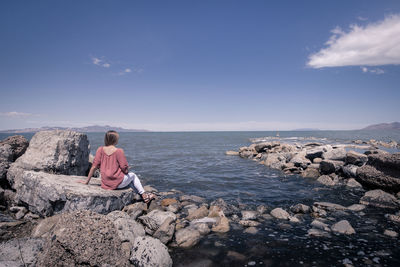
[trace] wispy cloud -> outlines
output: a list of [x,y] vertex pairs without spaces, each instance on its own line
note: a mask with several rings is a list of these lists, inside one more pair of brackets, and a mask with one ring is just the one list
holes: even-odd
[[[318,52],[310,55],[307,65],[313,68],[351,66],[376,66],[393,64],[395,65],[400,64],[400,15],[390,15],[383,20],[375,23],[370,23],[365,26],[351,25],[348,32],[343,31],[341,28],[337,27],[331,31],[332,35],[326,43],[326,47],[322,49]],[[384,70],[376,70],[376,74],[382,74]]]
[[364,73],[368,73],[379,74],[377,75],[381,74],[383,74],[386,72],[382,69],[378,68],[373,68],[361,67],[361,68]]
[[29,117],[35,115],[31,113],[27,113],[21,112],[12,111],[10,112],[0,112],[0,116],[4,117],[15,118]]
[[358,16],[357,19],[361,21],[365,21],[369,19],[368,18],[360,16]]
[[143,72],[143,69],[141,68],[133,68],[135,69],[130,68],[126,68],[123,70],[116,74],[119,75],[125,75],[131,73],[135,73],[139,74]]
[[106,62],[102,59],[96,57],[92,57],[92,63],[95,65],[100,66],[105,68],[109,68],[111,65],[111,64]]

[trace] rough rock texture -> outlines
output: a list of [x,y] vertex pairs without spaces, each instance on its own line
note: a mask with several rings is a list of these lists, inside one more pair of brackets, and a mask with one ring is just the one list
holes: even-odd
[[357,177],[357,169],[359,168],[358,166],[349,164],[350,165],[346,165],[342,167],[342,171],[345,177],[349,177],[347,178],[353,177]]
[[356,233],[355,232],[355,231],[351,225],[347,220],[342,220],[334,224],[331,228],[333,232],[335,232],[348,235]]
[[320,208],[326,210],[332,211],[339,210],[344,210],[347,208],[343,206],[338,204],[327,202],[315,202],[314,205],[315,207]]
[[348,151],[346,155],[345,163],[360,166],[364,165],[368,160],[368,157],[364,154],[359,153],[354,151]]
[[146,215],[139,217],[139,221],[145,226],[145,230],[149,235],[153,235],[159,228],[167,219],[171,219],[174,221],[176,220],[176,216],[174,213],[167,211],[161,211],[156,209],[150,212]]
[[331,186],[335,185],[335,183],[330,176],[327,175],[323,175],[321,176],[317,179],[317,183],[318,182],[327,186]]
[[257,212],[255,211],[251,211],[252,210],[248,211],[243,211],[241,212],[242,216],[242,220],[253,220],[257,218]]
[[45,171],[43,172],[71,175],[85,175],[89,165],[89,142],[85,134],[72,131],[58,130],[53,131],[42,131],[37,133],[33,136],[25,153],[20,157],[11,165],[7,175],[7,179],[12,186],[15,180],[22,176],[24,170]]
[[356,179],[362,184],[370,188],[377,188],[393,192],[400,192],[400,176],[390,176],[390,169],[382,169],[383,171],[379,170],[374,167],[369,165],[365,165],[357,169],[357,175]]
[[0,266],[22,266],[20,267],[27,266],[36,266],[36,258],[38,253],[42,248],[43,244],[43,240],[39,238],[23,238],[21,239],[13,239],[3,243],[0,243]]
[[360,200],[361,204],[374,206],[382,208],[390,208],[394,209],[400,207],[400,203],[395,196],[394,196],[379,189],[368,191],[364,194],[364,195]]
[[113,222],[103,215],[88,211],[77,211],[79,212],[66,213],[62,214],[58,221],[49,234],[44,244],[43,249],[38,256],[38,266],[57,266],[61,262],[66,266],[129,266],[129,258],[124,256],[121,246],[121,241],[119,238]]
[[23,176],[17,179],[15,186],[17,191],[15,200],[27,206],[31,212],[44,216],[50,216],[54,214],[68,211],[81,210],[91,210],[100,213],[107,213],[114,210],[120,210],[125,206],[131,203],[135,193],[132,189],[116,190],[105,190],[100,187],[100,181],[93,178],[89,186],[74,182],[85,177],[48,174],[43,172],[25,171]]
[[207,216],[209,212],[207,208],[208,207],[202,206],[201,207],[197,209],[193,209],[189,210],[189,216],[188,214],[187,219],[191,221],[195,219],[199,219]]
[[117,231],[119,237],[122,242],[128,242],[133,245],[135,238],[145,235],[145,231],[143,226],[134,220],[130,218],[130,217],[127,213],[120,211],[113,211],[107,215],[107,218],[111,220],[113,223]]
[[348,180],[346,184],[347,187],[356,188],[363,188],[361,187],[363,186],[354,179],[352,178]]
[[301,173],[302,178],[303,177],[310,178],[318,178],[320,175],[320,173],[318,169],[316,168],[312,168],[308,167],[305,171]]
[[344,162],[335,160],[322,160],[320,164],[320,170],[319,168],[320,173],[325,174],[335,173],[336,172],[340,170],[344,164]]
[[160,240],[163,244],[167,244],[168,242],[172,240],[175,230],[175,222],[174,218],[168,217],[160,226],[152,236]]
[[141,267],[155,266],[164,267],[171,267],[173,263],[171,258],[168,252],[168,248],[157,239],[147,236],[143,236],[145,237],[140,237],[136,239],[133,245],[130,261],[134,266]]
[[341,161],[345,160],[346,156],[346,150],[343,148],[336,148],[323,153],[322,158],[326,160],[334,160]]
[[306,205],[300,203],[290,207],[290,210],[295,213],[303,213],[303,214],[311,212],[310,211],[310,207]]
[[6,175],[11,163],[12,163],[12,150],[10,145],[6,144],[2,145],[0,145],[0,182],[2,182],[6,179]]
[[191,247],[197,244],[199,241],[201,237],[200,232],[192,228],[185,228],[178,230],[175,234],[175,239],[178,246],[186,248]]
[[20,135],[14,135],[16,136],[11,136],[1,141],[0,142],[0,147],[4,145],[9,145],[11,149],[11,152],[12,156],[11,161],[15,161],[18,158],[24,154],[29,144],[28,140],[24,137]]
[[303,168],[303,169],[307,168],[307,166],[311,164],[311,161],[304,156],[306,156],[306,152],[305,151],[301,151],[293,157],[290,161],[290,162],[294,164],[294,166]]

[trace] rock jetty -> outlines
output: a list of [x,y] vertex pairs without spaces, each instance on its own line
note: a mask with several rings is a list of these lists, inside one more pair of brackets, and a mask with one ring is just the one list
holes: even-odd
[[[381,189],[389,192],[396,193],[400,191],[400,153],[389,153],[374,146],[370,146],[366,147],[358,144],[339,144],[333,145],[314,142],[302,144],[281,143],[277,141],[254,143],[247,147],[241,147],[238,152],[238,155],[243,158],[252,159],[271,168],[281,170],[286,174],[298,174],[304,177],[314,178],[322,184],[329,186],[341,184],[351,187],[358,187],[363,186],[368,189]],[[362,149],[369,148],[363,154],[349,149]],[[397,147],[398,143],[393,142],[385,146]],[[234,155],[233,151],[228,151],[227,155]],[[381,142],[374,142],[371,144],[385,144]]]

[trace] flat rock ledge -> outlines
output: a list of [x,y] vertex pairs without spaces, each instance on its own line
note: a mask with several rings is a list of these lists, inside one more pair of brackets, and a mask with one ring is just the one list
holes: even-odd
[[88,186],[75,182],[79,179],[85,179],[85,177],[79,176],[58,175],[32,171],[25,171],[15,182],[16,193],[15,200],[26,207],[32,212],[41,216],[46,217],[51,215],[70,211],[87,210],[93,211],[98,213],[105,214],[115,210],[120,210],[125,206],[130,204],[136,193],[132,189],[114,190],[105,190],[100,187],[100,180],[93,178]]

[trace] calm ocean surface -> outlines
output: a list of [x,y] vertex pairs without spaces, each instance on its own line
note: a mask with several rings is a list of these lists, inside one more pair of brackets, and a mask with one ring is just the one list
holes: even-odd
[[[277,132],[149,132],[147,133],[120,133],[119,147],[123,148],[133,171],[137,173],[145,185],[152,185],[160,191],[167,191],[173,189],[181,190],[186,194],[192,194],[204,197],[210,201],[220,198],[233,204],[245,204],[250,210],[262,204],[272,208],[279,207],[287,208],[300,202],[309,205],[316,201],[327,201],[345,205],[357,203],[363,192],[349,191],[342,188],[324,189],[312,179],[305,179],[295,175],[289,176],[248,159],[243,159],[237,156],[225,156],[225,150],[237,150],[242,146],[249,146],[251,138],[275,137]],[[224,235],[210,235],[204,238],[196,248],[187,250],[176,250],[172,253],[175,265],[211,264],[215,266],[242,266],[246,264],[284,266],[304,265],[308,266],[328,264],[333,265],[342,265],[342,261],[347,259],[360,266],[369,260],[374,264],[393,265],[400,264],[399,239],[390,239],[382,235],[384,228],[399,231],[397,226],[388,224],[381,211],[367,208],[365,218],[357,218],[353,215],[347,218],[357,230],[356,237],[334,236],[329,239],[308,238],[306,234],[310,227],[308,223],[289,227],[276,223],[266,223],[254,237],[243,233],[243,229],[235,229]],[[304,132],[285,131],[279,133],[282,142],[303,142],[302,138],[309,137],[317,138],[305,141],[337,142],[346,143],[356,139],[367,140],[372,139],[386,141],[394,140],[400,143],[400,131],[320,131]],[[104,133],[88,133],[92,154],[103,144]],[[230,249],[239,252],[246,256],[246,260],[239,261],[226,256]],[[8,134],[0,134],[2,140]],[[24,134],[27,138],[31,138],[32,134]]]

